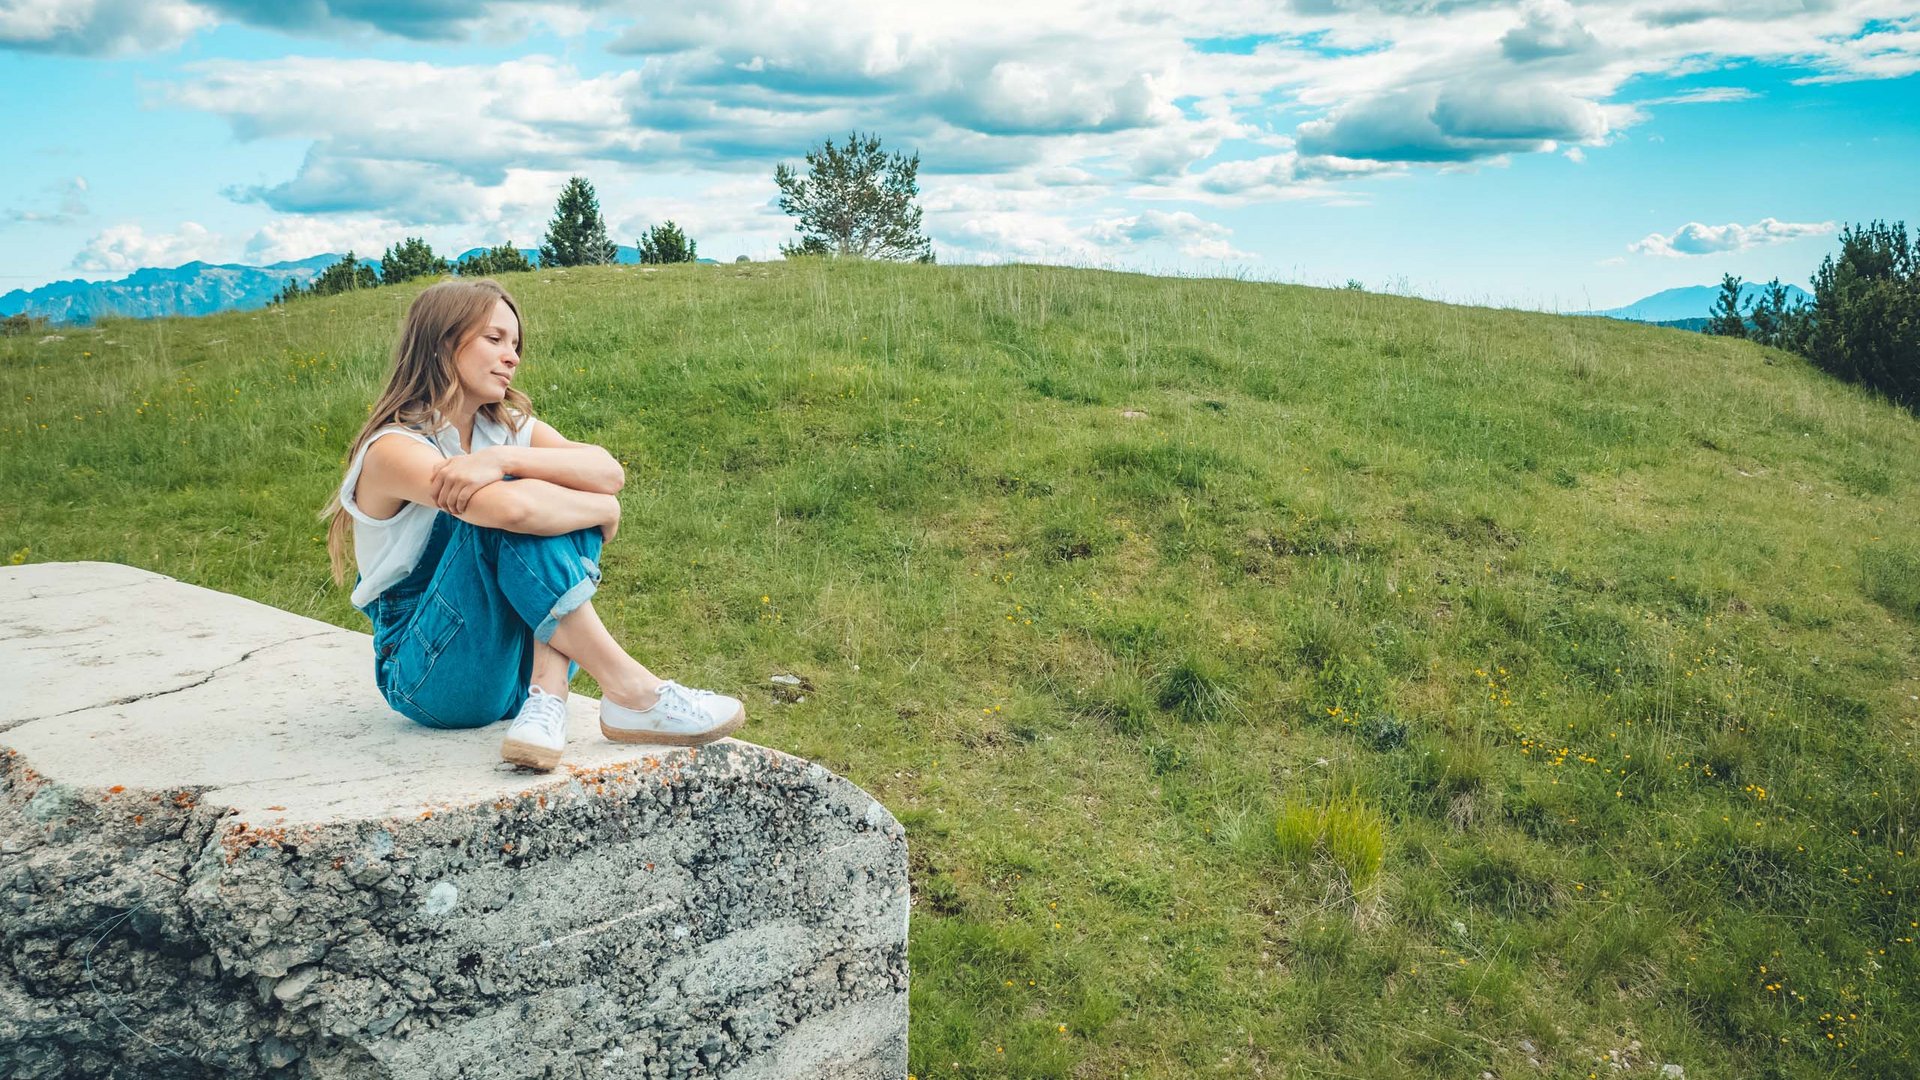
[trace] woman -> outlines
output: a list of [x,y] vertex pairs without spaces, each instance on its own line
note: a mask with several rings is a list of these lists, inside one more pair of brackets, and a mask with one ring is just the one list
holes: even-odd
[[615,642],[589,602],[599,582],[601,548],[618,530],[624,469],[604,448],[567,439],[531,415],[529,398],[511,384],[522,360],[519,307],[495,281],[461,279],[436,284],[416,297],[406,316],[386,388],[354,442],[343,484],[322,515],[331,518],[328,543],[336,583],[344,584],[346,539],[351,528],[358,575],[351,601],[373,622],[376,684],[393,709],[430,728],[473,728],[512,716],[502,747],[503,760],[532,768],[554,768],[565,744],[568,684],[576,667],[583,667],[601,684],[601,732],[613,742],[696,745],[723,737],[745,722],[739,700],[657,678]]

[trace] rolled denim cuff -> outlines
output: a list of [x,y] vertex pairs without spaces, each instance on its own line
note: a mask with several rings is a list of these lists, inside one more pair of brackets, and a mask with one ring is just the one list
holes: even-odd
[[600,573],[597,563],[583,557],[582,562],[588,568],[590,576],[568,589],[558,597],[548,614],[534,629],[534,638],[543,644],[548,642],[558,626],[559,622],[589,600],[598,589]]

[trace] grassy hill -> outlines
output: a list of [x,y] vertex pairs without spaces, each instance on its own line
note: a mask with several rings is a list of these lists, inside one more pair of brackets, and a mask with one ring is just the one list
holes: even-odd
[[[1679,1063],[1690,1077],[1907,1077],[1920,1051],[1920,499],[1920,424],[1780,352],[1615,321],[1466,308],[1357,292],[1056,269],[762,265],[537,272],[506,279],[527,313],[525,386],[542,418],[626,461],[625,518],[596,604],[634,654],[667,677],[744,694],[751,740],[815,758],[880,797],[908,825],[914,882],[912,1062],[916,1076],[1640,1076]],[[318,512],[377,387],[410,287],[247,313],[0,340],[0,559],[122,561],[364,631],[326,571]],[[812,687],[797,704],[772,699],[767,676],[791,671]]]

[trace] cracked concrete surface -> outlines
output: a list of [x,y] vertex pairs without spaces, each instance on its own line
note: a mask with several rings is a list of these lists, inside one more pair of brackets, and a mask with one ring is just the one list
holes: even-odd
[[905,1075],[907,886],[904,831],[869,795],[816,765],[732,739],[693,751],[609,745],[596,734],[593,701],[574,696],[566,767],[553,774],[524,773],[498,763],[498,731],[427,732],[389,711],[373,689],[368,638],[257,604],[112,563],[0,567],[0,664],[16,693],[0,707],[0,983],[0,1076],[536,1077],[895,1077]]

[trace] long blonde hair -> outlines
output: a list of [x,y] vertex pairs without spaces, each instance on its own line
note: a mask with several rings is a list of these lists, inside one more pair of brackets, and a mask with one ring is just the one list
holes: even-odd
[[[504,301],[520,320],[520,310],[511,295],[492,279],[456,279],[435,284],[419,294],[408,309],[393,356],[393,365],[386,387],[348,451],[349,464],[373,433],[394,423],[433,435],[439,417],[451,411],[462,394],[454,359],[460,348],[486,328],[496,302]],[[344,586],[352,519],[341,505],[337,488],[319,516],[329,522],[327,545],[334,583]],[[530,399],[518,388],[509,386],[502,402],[482,404],[476,413],[517,432],[531,414]],[[526,354],[525,328],[522,320],[520,355]]]

